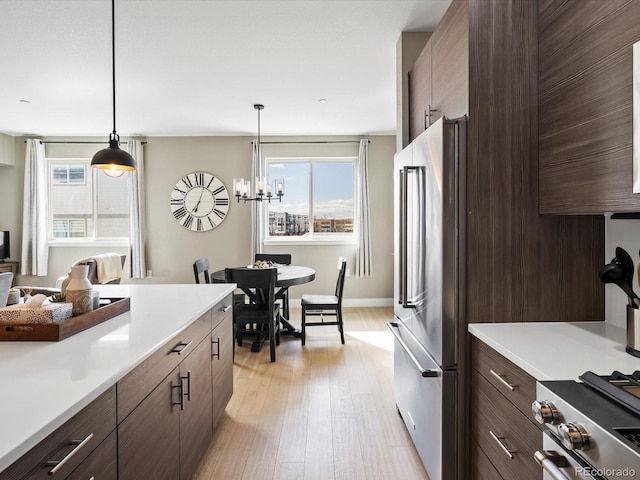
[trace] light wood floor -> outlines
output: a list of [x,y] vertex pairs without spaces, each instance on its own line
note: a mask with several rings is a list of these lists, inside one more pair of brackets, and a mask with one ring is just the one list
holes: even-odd
[[[393,315],[391,308],[344,308],[346,345],[341,344],[336,326],[308,327],[306,346],[302,347],[299,339],[284,337],[276,352],[276,363],[270,363],[268,345],[258,353],[250,353],[249,346],[237,347],[234,368],[234,394],[222,417],[209,447],[194,478],[198,480],[326,480],[419,480],[428,478],[415,449],[396,409],[393,393],[393,339],[385,324]],[[293,323],[299,323],[300,309],[291,309]]]

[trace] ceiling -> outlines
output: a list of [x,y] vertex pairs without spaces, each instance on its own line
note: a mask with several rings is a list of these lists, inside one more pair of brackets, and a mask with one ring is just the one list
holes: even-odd
[[[367,135],[396,133],[395,55],[397,41],[402,31],[432,31],[452,0],[115,0],[117,132],[123,136],[256,135],[258,116],[252,105],[262,102],[261,135]],[[112,129],[111,4],[109,0],[0,0],[0,128],[0,132],[12,135],[79,136],[107,135]]]

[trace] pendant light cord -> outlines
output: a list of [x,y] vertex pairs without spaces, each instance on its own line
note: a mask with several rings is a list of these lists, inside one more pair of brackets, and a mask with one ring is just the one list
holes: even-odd
[[115,0],[112,0],[112,90],[113,112],[113,134],[115,138],[117,136],[116,131],[116,88],[115,84],[116,80],[115,71]]

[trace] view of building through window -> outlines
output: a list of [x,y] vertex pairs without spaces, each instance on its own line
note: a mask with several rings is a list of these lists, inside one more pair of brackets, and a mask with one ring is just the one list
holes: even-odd
[[285,194],[281,203],[268,203],[268,233],[270,237],[289,236],[315,238],[326,236],[352,236],[354,231],[354,174],[355,158],[343,159],[319,159],[274,160],[267,159],[267,171],[268,179],[277,178],[285,178]]
[[91,168],[89,160],[49,159],[49,238],[54,239],[74,238],[99,239],[129,238],[129,203],[127,181],[127,174],[117,178],[108,177],[100,171]]

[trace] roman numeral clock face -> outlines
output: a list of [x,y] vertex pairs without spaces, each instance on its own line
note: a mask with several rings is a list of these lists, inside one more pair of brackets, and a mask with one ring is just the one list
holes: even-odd
[[176,221],[185,228],[192,231],[201,232],[211,230],[220,224],[225,218],[229,209],[229,194],[223,183],[214,175],[204,172],[195,172],[186,175],[177,182],[171,191],[170,205],[172,213]]

